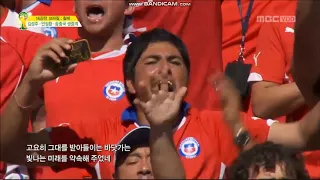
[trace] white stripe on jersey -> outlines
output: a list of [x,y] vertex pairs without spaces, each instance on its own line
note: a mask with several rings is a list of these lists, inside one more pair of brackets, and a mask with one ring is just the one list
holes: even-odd
[[221,162],[220,172],[219,177],[219,179],[224,179],[225,169],[226,171],[226,165],[225,164]]
[[7,164],[6,174],[5,175],[4,179],[30,179],[27,168],[26,166],[10,164]]
[[[91,59],[93,60],[101,60],[103,59],[116,57],[122,55],[126,52],[128,45],[124,44],[126,45],[124,45],[118,50],[114,50],[110,52],[100,55],[94,58]],[[130,34],[127,34],[124,38],[123,42],[124,41],[125,42],[130,38]]]

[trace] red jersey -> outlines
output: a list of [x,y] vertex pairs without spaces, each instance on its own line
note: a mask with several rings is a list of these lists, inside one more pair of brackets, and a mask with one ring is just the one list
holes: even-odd
[[[222,43],[222,49],[223,69],[225,69],[228,63],[232,62],[238,59],[240,50],[241,34],[242,29],[241,22],[241,18],[237,1],[224,1],[222,4],[223,30]],[[244,62],[251,64],[253,55],[255,51],[256,43],[256,39],[258,35],[260,29],[261,23],[257,23],[257,16],[262,15],[265,8],[267,8],[271,1],[254,1],[249,21],[248,30],[246,34],[245,43],[245,47],[244,56],[246,61]],[[250,1],[251,0],[241,0],[242,10],[242,17],[244,18],[246,15]]]
[[[234,61],[238,59],[240,48],[242,26],[241,25],[241,18],[237,1],[224,1],[222,4],[223,30],[222,45],[223,69],[225,69],[227,64]],[[256,42],[259,32],[261,26],[264,22],[259,22],[260,17],[267,17],[264,15],[270,15],[270,13],[276,9],[281,8],[287,5],[289,1],[278,1],[267,0],[263,1],[254,1],[249,22],[248,29],[246,34],[245,43],[245,52],[244,50],[245,63],[252,64],[253,62],[253,56],[256,50]],[[245,18],[248,8],[250,0],[241,0],[242,10],[242,17]]]
[[[238,156],[238,149],[233,143],[233,137],[232,133],[223,120],[223,116],[221,112],[209,111],[199,111],[195,109],[189,109],[188,104],[184,104],[185,117],[181,120],[179,125],[174,130],[174,142],[186,170],[186,179],[217,178],[222,178],[226,167]],[[100,163],[97,159],[93,162],[98,177],[105,178],[111,178],[114,171],[113,158],[114,154],[109,148],[117,144],[123,136],[131,130],[139,126],[137,122],[137,116],[134,108],[130,107],[123,113],[121,118],[112,118],[102,119],[93,123],[89,120],[76,123],[70,123],[70,127],[60,127],[51,129],[51,138],[53,144],[82,144],[87,140],[86,144],[90,143],[99,145],[99,152],[95,152],[100,156]],[[269,132],[269,126],[261,125],[267,122],[271,125],[270,121],[260,120],[253,121],[252,119],[244,121],[252,137],[256,137],[260,143],[266,140]],[[73,155],[80,155],[72,151],[73,148],[69,145],[68,153],[58,152],[73,158]],[[67,168],[67,163],[63,163],[60,169]],[[75,162],[70,165],[75,166]],[[85,117],[90,119],[90,116]],[[81,153],[86,153],[82,151]]]
[[[221,23],[221,2],[218,0],[209,1],[189,0],[182,1],[185,3],[191,2],[191,6],[180,6],[170,7],[166,6],[160,7],[151,6],[143,7],[137,7],[134,12],[132,21],[133,25],[126,29],[130,32],[141,32],[155,28],[163,28],[179,36],[187,46],[192,66],[191,65],[190,83],[188,90],[187,101],[190,102],[193,107],[200,109],[219,109],[220,105],[216,94],[212,89],[212,85],[208,82],[208,78],[212,73],[222,70],[221,49],[221,40],[222,36]],[[153,0],[156,1],[164,1],[162,0]],[[171,18],[174,13],[175,17]],[[175,2],[177,0],[169,0]],[[146,0],[138,0],[141,1],[148,1]]]
[[1,27],[1,49],[1,97],[1,111],[2,113],[5,104],[10,97],[21,81],[24,75],[27,71],[32,60],[34,56],[40,47],[51,40],[51,38],[44,36],[44,35],[27,31],[23,31],[13,27]]
[[[257,52],[255,62],[249,80],[252,81],[267,81],[276,83],[280,84],[284,84],[294,82],[290,71],[293,54],[294,34],[294,22],[270,23],[264,23],[261,28],[257,44]],[[305,158],[306,166],[309,173],[312,178],[320,178],[320,173],[318,170],[320,167],[320,151],[314,151],[310,152],[304,152],[303,154]],[[300,108],[291,114],[287,116],[287,120],[294,121],[298,121],[305,115],[308,110],[307,106],[305,106]],[[296,8],[296,2],[292,0],[285,8],[281,10],[281,14],[288,16],[294,16]]]
[[[44,44],[51,39],[41,34],[34,33],[27,31],[22,31],[14,27],[5,27],[1,26],[0,46],[1,56],[0,60],[1,67],[0,65],[1,72],[0,70],[1,88],[0,105],[1,105],[0,109],[1,113],[4,109],[5,105],[16,89],[20,83],[28,69],[34,55],[40,46]],[[0,177],[1,179],[5,172],[4,166],[0,161]],[[3,24],[3,21],[0,22]]]
[[[267,81],[276,83],[281,84],[285,84],[293,82],[293,81],[290,69],[291,69],[291,62],[293,55],[294,31],[294,22],[281,22],[283,23],[276,22],[272,23],[270,22],[268,23],[263,23],[260,32],[257,43],[257,52],[255,56],[255,65],[253,65],[252,72],[249,78],[249,81]],[[281,13],[277,13],[277,15],[295,16],[296,2],[292,1],[291,3],[287,3],[286,8],[281,10]],[[302,107],[288,116],[291,121],[295,121],[300,120],[304,116],[308,109],[306,107]]]
[[110,52],[93,56],[91,60],[79,63],[75,71],[71,74],[63,76],[49,82],[44,85],[44,96],[47,115],[47,126],[49,127],[56,126],[62,123],[78,121],[82,121],[84,114],[87,114],[91,116],[105,116],[105,110],[108,109],[108,116],[120,116],[123,110],[129,105],[125,95],[125,91],[123,79],[122,64],[127,45],[125,45],[119,50]]
[[[225,70],[227,64],[232,62],[238,59],[240,50],[240,46],[242,37],[242,33],[241,16],[239,10],[238,3],[236,0],[230,1],[225,0],[222,4],[223,29],[222,46],[222,50],[223,70]],[[263,1],[254,1],[248,25],[248,29],[245,38],[245,47],[244,56],[245,60],[244,63],[249,64],[253,64],[253,56],[256,49],[256,42],[262,22],[259,22],[259,17],[265,17],[265,15],[270,15],[270,11],[274,11],[274,9],[281,7],[281,8],[287,4],[287,1],[278,1],[267,0]],[[248,8],[251,0],[241,0],[242,14],[243,19],[247,14]],[[250,114],[249,110],[251,97],[247,97],[243,105],[244,111]]]
[[[91,60],[78,64],[76,70],[71,74],[57,78],[57,79],[49,82],[44,85],[44,95],[47,118],[47,127],[52,127],[68,123],[78,123],[91,119],[101,119],[100,117],[106,116],[106,110],[108,110],[108,116],[120,116],[123,110],[129,105],[125,93],[124,81],[122,70],[122,64],[127,45],[125,45],[119,50],[101,54],[94,54]],[[42,171],[38,170],[36,175],[38,179],[49,178],[74,178],[81,179],[88,175],[85,171],[77,169],[67,170],[58,173],[54,173],[50,168],[42,168]],[[87,126],[83,126],[83,128],[88,128]]]
[[[24,9],[22,10],[25,12],[29,12],[33,15],[35,16],[39,15],[46,16],[74,16],[76,15],[74,9],[74,0],[69,0],[65,1],[59,0],[43,0],[45,1],[38,0]],[[71,39],[77,39],[78,37],[78,29],[75,27],[46,27],[44,28],[38,28],[41,32],[42,33],[46,35],[54,38],[59,37],[63,37]]]

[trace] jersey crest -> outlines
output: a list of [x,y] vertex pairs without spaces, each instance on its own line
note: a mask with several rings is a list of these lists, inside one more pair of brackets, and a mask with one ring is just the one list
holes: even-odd
[[115,101],[120,100],[124,97],[125,93],[125,91],[124,84],[122,82],[114,80],[109,82],[104,86],[103,91],[104,96],[111,101]]
[[200,152],[200,146],[198,142],[195,138],[191,137],[187,137],[180,143],[179,150],[180,155],[188,159],[190,159],[194,158],[198,156]]
[[54,27],[46,27],[42,29],[44,35],[45,33],[45,35],[53,38],[57,38],[58,36],[58,32],[56,28]]

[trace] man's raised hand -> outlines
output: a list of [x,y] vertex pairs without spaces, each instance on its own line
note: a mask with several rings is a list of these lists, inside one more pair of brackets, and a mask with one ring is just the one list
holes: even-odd
[[148,101],[144,102],[137,98],[134,100],[134,104],[142,109],[145,115],[151,126],[155,126],[172,125],[176,122],[176,118],[178,118],[181,104],[184,97],[187,91],[187,87],[182,87],[178,89],[176,93],[170,92],[168,92],[168,88],[165,88],[166,84],[162,85],[161,83],[159,92],[155,94],[151,94],[147,89],[145,84],[142,82],[139,84],[141,88],[145,89],[146,93],[150,94],[150,98]]
[[215,85],[218,94],[219,94],[224,114],[224,117],[225,121],[233,125],[240,122],[241,101],[241,97],[239,92],[231,80],[222,73],[218,73],[213,76],[211,80]]
[[63,61],[68,61],[67,57],[65,53],[66,52],[71,50],[71,46],[72,40],[64,38],[57,38],[52,40],[48,43],[41,47],[36,54],[31,64],[28,72],[26,76],[28,80],[34,83],[41,85],[48,81],[52,80],[60,76],[71,73],[75,70],[76,64],[71,65],[66,67],[62,67],[61,65]]

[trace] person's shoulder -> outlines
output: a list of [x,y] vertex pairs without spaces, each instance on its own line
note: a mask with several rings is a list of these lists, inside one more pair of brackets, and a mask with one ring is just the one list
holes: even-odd
[[262,23],[261,28],[262,29],[267,29],[270,31],[274,31],[280,34],[281,35],[288,33],[294,33],[294,29],[295,19],[295,13],[296,3],[292,2],[283,2],[283,5],[285,5],[285,7],[278,5],[273,9],[272,9],[270,13],[273,16],[265,16],[265,23]]
[[6,27],[1,27],[1,36],[3,39],[5,41],[13,43],[18,43],[18,42],[23,44],[27,42],[27,40],[31,40],[28,42],[33,43],[37,43],[47,41],[51,39],[51,38],[44,35],[43,34],[27,30],[20,30],[20,29],[15,27],[5,26]]
[[18,38],[19,35],[21,30],[16,27],[12,26],[1,26],[1,37],[4,38],[10,39],[17,38]]
[[20,38],[24,38],[28,35],[24,33],[19,29],[15,27],[11,26],[3,26],[0,28],[1,30],[1,40],[6,43],[10,44],[12,47],[17,48],[18,44],[19,44],[19,40]]

